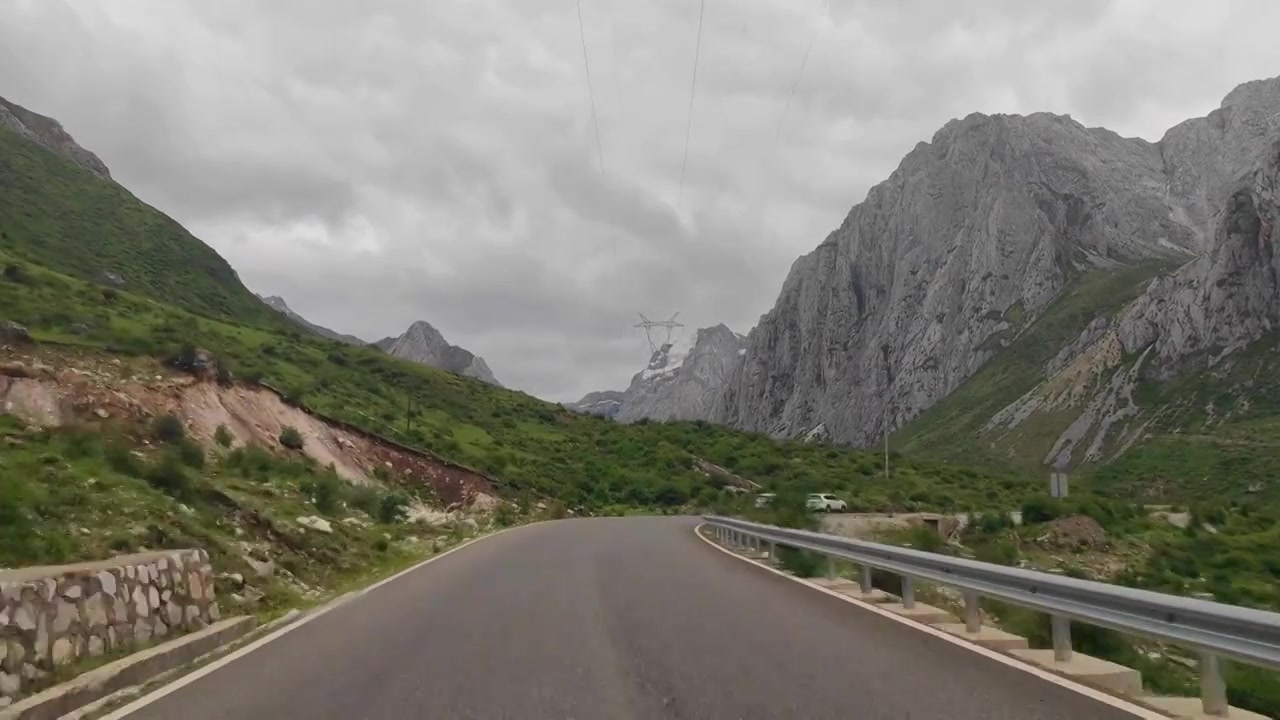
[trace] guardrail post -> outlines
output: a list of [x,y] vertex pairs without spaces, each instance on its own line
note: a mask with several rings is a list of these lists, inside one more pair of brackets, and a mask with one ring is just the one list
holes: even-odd
[[1201,653],[1200,658],[1200,683],[1202,707],[1206,715],[1218,717],[1228,717],[1229,708],[1221,659],[1217,656],[1209,653]]
[[908,610],[914,608],[914,592],[911,578],[905,575],[901,577],[901,603],[904,608]]
[[836,577],[835,560],[830,556],[826,556],[826,578],[833,581]]
[[1052,615],[1051,620],[1054,656],[1055,662],[1069,662],[1072,657],[1072,648],[1070,632],[1070,620],[1062,616]]
[[872,583],[871,568],[869,565],[861,565],[861,577],[860,588],[863,595],[869,595],[873,589]]
[[768,556],[767,561],[771,564],[777,563],[776,542],[770,541],[768,545]]
[[981,630],[982,624],[978,593],[972,592],[965,592],[964,595],[966,632],[976,634]]

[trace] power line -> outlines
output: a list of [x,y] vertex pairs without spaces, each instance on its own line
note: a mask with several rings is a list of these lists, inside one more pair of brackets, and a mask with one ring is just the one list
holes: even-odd
[[604,173],[602,148],[591,77],[581,5],[581,0],[577,0],[577,12],[579,23],[585,69],[591,106],[592,118],[597,148],[600,171]]
[[700,46],[705,8],[705,0],[700,0],[700,8],[693,73],[691,85],[686,136],[686,142],[682,161],[681,176],[681,192],[683,189],[691,132],[693,107],[695,94],[698,65],[700,54]]
[[[779,120],[775,135],[775,140],[779,139],[784,122],[795,96],[809,58],[817,39],[819,29],[819,25],[815,25],[798,71],[782,114]],[[829,0],[824,0],[819,20],[827,14]]]

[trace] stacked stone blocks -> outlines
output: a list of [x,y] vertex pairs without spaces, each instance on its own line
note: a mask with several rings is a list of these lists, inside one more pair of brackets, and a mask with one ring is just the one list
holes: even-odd
[[101,562],[0,572],[0,705],[48,684],[55,668],[86,658],[132,652],[171,635],[198,630],[219,619],[211,566],[205,550],[177,550],[129,555]]

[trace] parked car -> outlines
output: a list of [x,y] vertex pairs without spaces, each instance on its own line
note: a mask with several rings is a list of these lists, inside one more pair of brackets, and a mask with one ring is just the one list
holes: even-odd
[[847,503],[833,494],[825,493],[812,493],[807,496],[806,505],[809,510],[825,512],[837,511],[844,512],[847,508]]
[[756,496],[754,503],[756,508],[762,508],[770,505],[776,496],[776,493],[763,493]]

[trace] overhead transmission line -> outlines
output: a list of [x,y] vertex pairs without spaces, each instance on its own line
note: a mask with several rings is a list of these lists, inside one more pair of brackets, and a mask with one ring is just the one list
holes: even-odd
[[700,0],[700,7],[694,63],[692,76],[686,134],[686,141],[682,160],[681,173],[681,192],[683,190],[691,132],[693,107],[696,90],[697,73],[700,54],[700,47],[705,7],[705,0]]
[[591,107],[592,120],[597,148],[599,167],[602,175],[604,171],[602,146],[592,84],[582,12],[581,0],[577,0],[577,11],[583,54],[584,64]]
[[790,93],[778,123],[775,134],[775,141],[779,139],[783,125],[795,96],[811,53],[816,43],[822,18],[826,16],[830,0],[823,0],[823,4],[820,12],[819,23],[815,25],[791,88]]

